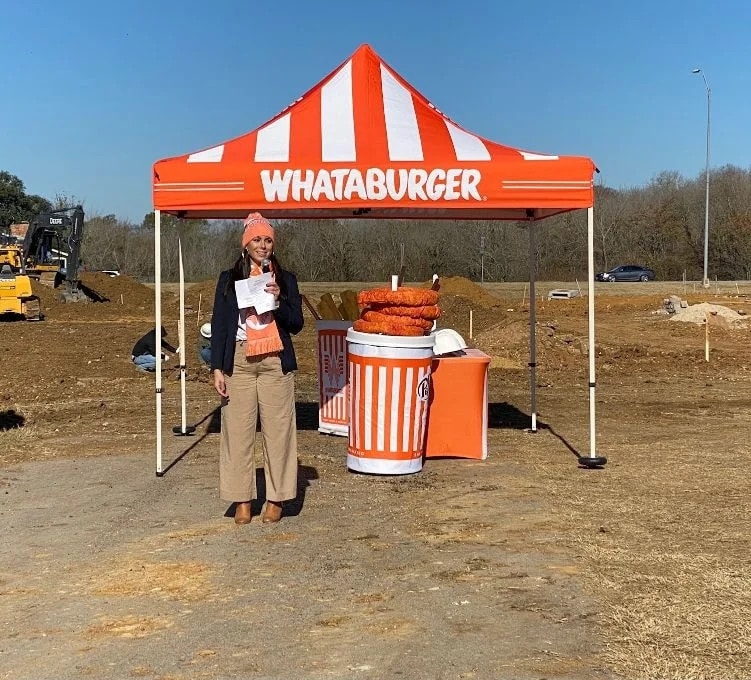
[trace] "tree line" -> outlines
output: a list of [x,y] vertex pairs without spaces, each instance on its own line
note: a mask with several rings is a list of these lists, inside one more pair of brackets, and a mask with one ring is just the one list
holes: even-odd
[[[404,263],[408,280],[428,280],[434,272],[442,276],[464,276],[476,281],[520,281],[529,278],[529,228],[535,229],[534,267],[540,280],[570,280],[586,278],[587,246],[586,211],[578,211],[554,216],[532,224],[526,222],[433,220],[277,220],[278,259],[302,281],[384,281]],[[663,172],[641,187],[623,189],[595,186],[595,265],[598,271],[629,263],[650,266],[661,280],[701,280],[703,275],[705,176],[688,179],[674,172]],[[727,165],[710,173],[710,198],[709,276],[722,280],[751,280],[751,170]],[[181,220],[165,214],[162,218],[162,279],[170,282],[178,279],[178,238],[182,248],[186,280],[212,279],[237,258],[242,224],[237,220]],[[139,224],[110,215],[87,215],[82,251],[85,268],[93,270],[116,269],[138,280],[153,280],[154,214],[149,212]],[[60,195],[51,200],[25,195],[22,182],[5,171],[0,174],[0,231],[13,221],[28,219],[46,205],[54,208],[69,201]]]

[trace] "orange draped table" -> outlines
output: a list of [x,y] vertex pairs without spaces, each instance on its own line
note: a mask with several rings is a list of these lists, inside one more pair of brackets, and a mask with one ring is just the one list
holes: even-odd
[[460,356],[438,356],[433,359],[431,370],[431,385],[425,448],[425,457],[456,457],[476,459],[485,459],[487,454],[488,400],[488,376],[490,357],[477,349],[468,349]]

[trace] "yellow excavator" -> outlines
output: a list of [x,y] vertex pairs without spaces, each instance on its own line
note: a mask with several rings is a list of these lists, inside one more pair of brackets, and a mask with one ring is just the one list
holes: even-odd
[[42,316],[39,298],[33,293],[31,279],[24,271],[22,246],[11,235],[0,235],[0,317],[5,319],[22,317],[29,321],[42,320]]
[[27,275],[13,271],[10,264],[6,263],[0,265],[0,316],[23,317],[28,321],[37,321],[43,319],[39,298],[32,292],[31,278]]

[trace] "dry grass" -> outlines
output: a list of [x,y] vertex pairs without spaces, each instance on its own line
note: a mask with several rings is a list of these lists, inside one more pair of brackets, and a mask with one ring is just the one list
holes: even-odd
[[0,435],[2,438],[2,451],[0,451],[0,463],[4,465],[8,465],[17,463],[27,459],[29,450],[34,449],[41,454],[40,448],[38,443],[43,429],[37,423],[27,423],[23,426],[2,431]]
[[706,452],[684,445],[657,447],[645,445],[641,454],[630,450],[619,466],[587,478],[562,476],[551,479],[551,489],[572,520],[566,537],[589,569],[585,582],[604,607],[600,630],[604,643],[603,662],[628,680],[740,680],[751,677],[751,572],[748,567],[751,530],[749,509],[751,462],[741,451],[726,460],[707,461]]
[[628,678],[733,679],[746,678],[751,675],[751,626],[747,617],[751,600],[751,580],[741,565],[728,566],[722,557],[665,552],[652,548],[635,554],[618,549],[587,549],[583,552],[600,573],[599,589],[610,608],[603,626],[608,645],[605,657],[609,665]]
[[24,446],[37,440],[39,436],[41,428],[37,424],[31,423],[26,423],[21,427],[16,427],[2,431],[3,446]]

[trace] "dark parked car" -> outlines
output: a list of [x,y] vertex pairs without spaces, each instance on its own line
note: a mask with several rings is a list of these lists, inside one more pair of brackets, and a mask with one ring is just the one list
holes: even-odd
[[654,280],[656,275],[653,270],[642,266],[634,265],[620,265],[606,272],[598,273],[595,278],[598,281],[614,282],[619,281],[640,281],[644,282]]

